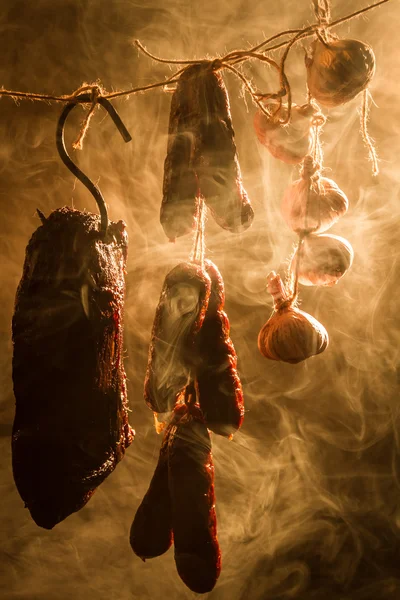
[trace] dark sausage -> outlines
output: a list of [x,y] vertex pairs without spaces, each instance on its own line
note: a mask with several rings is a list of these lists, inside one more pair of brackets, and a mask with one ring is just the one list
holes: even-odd
[[171,431],[187,409],[183,404],[176,407],[171,421],[165,431],[159,457],[158,463],[147,492],[135,515],[130,532],[130,543],[133,551],[143,560],[163,555],[170,547],[173,539],[171,505],[168,480],[168,448]]
[[212,283],[210,299],[204,322],[196,341],[196,347],[198,351],[199,366],[196,373],[199,399],[199,403],[208,427],[217,434],[229,436],[239,429],[243,421],[244,409],[242,387],[236,368],[237,360],[235,349],[229,335],[229,320],[223,309],[225,300],[223,279],[218,269],[211,261],[205,260],[205,266]]
[[163,197],[160,214],[160,221],[168,238],[173,242],[176,238],[191,232],[194,227],[199,193],[197,176],[194,165],[194,158],[197,144],[198,114],[193,80],[199,67],[195,65],[186,69],[179,79],[171,101],[167,154],[164,166]]
[[243,186],[232,124],[228,94],[221,74],[208,66],[203,67],[201,82],[199,86],[199,114],[201,115],[199,123],[199,150],[197,154],[196,167],[200,190],[216,222],[223,228],[235,233],[246,230],[252,223],[254,215],[248,196]]
[[215,499],[214,490],[214,468],[212,460],[210,436],[199,409],[195,406],[191,406],[171,430],[168,447],[169,485],[171,500],[176,566],[180,577],[191,590],[198,593],[206,593],[213,589],[220,573],[221,565],[221,558],[216,529]]
[[172,410],[178,396],[187,384],[194,358],[195,338],[202,325],[210,296],[211,282],[206,272],[198,265],[194,263],[181,263],[172,270],[166,277],[157,308],[152,332],[144,390],[145,401],[154,412],[162,413]]
[[130,532],[130,542],[133,552],[144,560],[162,555],[168,550],[172,543],[171,509],[168,485],[168,470],[167,453],[168,435],[166,434],[163,441],[157,466],[153,476],[148,490],[135,515]]
[[163,198],[160,217],[166,235],[172,240],[191,231],[195,227],[199,196],[203,196],[214,218],[221,227],[235,233],[246,230],[252,223],[254,215],[250,202],[242,183],[241,174],[234,137],[228,94],[221,74],[213,69],[211,63],[190,65],[181,75],[172,98],[167,153],[164,168]]

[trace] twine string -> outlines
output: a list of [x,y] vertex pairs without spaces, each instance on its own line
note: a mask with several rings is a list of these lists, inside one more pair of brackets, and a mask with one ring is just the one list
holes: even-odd
[[[99,98],[102,94],[102,87],[98,84],[96,84],[91,87],[91,105],[89,110],[82,124],[78,137],[72,145],[74,150],[82,150],[83,146],[83,141],[89,128],[90,122],[96,108],[97,103]],[[79,93],[86,90],[89,86],[85,85],[80,88]],[[73,95],[77,95],[76,91]],[[83,87],[86,89],[81,89]]]
[[280,120],[281,125],[289,124],[291,117],[292,98],[291,89],[285,73],[285,64],[290,50],[302,35],[302,33],[298,33],[300,34],[295,35],[292,39],[288,44],[282,56],[280,64],[280,78],[281,88],[284,88],[286,90],[287,98],[287,108],[286,117]]
[[[312,120],[312,124],[314,128],[313,145],[312,155],[314,162],[317,166],[318,171],[320,171],[322,167],[323,159],[323,153],[321,141],[320,137],[322,132],[322,129],[326,122],[326,118],[320,110],[315,114],[314,113]],[[317,105],[314,103],[315,107]]]
[[320,138],[322,128],[326,120],[324,116],[318,115],[318,118],[313,119],[314,127],[314,137],[313,160],[314,165],[316,170],[312,178],[310,178],[307,200],[306,211],[307,219],[309,213],[310,195],[312,186],[316,186],[318,194],[318,222],[314,229],[309,231],[310,233],[319,229],[321,222],[321,197],[323,192],[320,175],[322,169],[323,159],[323,155],[322,146]]
[[202,269],[204,269],[205,251],[205,227],[206,215],[207,209],[205,203],[204,198],[201,198],[201,221],[200,244],[200,262]]
[[182,59],[184,60],[178,59],[167,59],[156,56],[148,51],[142,44],[138,39],[134,40],[134,45],[136,45],[139,50],[153,60],[157,62],[168,64],[186,64],[184,65],[198,64],[204,62],[210,62],[207,60],[194,60]]
[[330,2],[329,0],[312,0],[315,15],[318,22],[322,27],[330,23],[331,19],[331,15]]
[[332,39],[332,36],[328,30],[327,27],[331,20],[330,0],[312,0],[314,8],[314,12],[317,20],[319,24],[319,28],[315,31],[318,38],[323,45],[328,46],[329,41]]
[[367,88],[363,93],[360,114],[361,135],[364,142],[368,150],[369,159],[372,164],[372,172],[373,176],[377,176],[379,173],[378,158],[375,146],[374,141],[370,136],[368,130],[369,108],[371,97],[369,92]]
[[135,44],[139,50],[156,62],[171,64],[181,64],[190,65],[199,64],[210,65],[212,69],[216,71],[226,68],[233,72],[242,82],[252,98],[253,101],[267,117],[269,114],[259,100],[259,98],[274,97],[280,97],[286,93],[285,88],[288,83],[286,79],[286,84],[278,93],[259,93],[254,90],[250,80],[237,69],[230,64],[232,62],[240,62],[251,58],[266,62],[272,66],[280,73],[280,67],[274,60],[259,53],[242,50],[234,51],[229,53],[223,57],[218,57],[213,59],[187,60],[176,60],[164,59],[151,53],[143,46],[139,40],[135,40]]
[[[257,52],[263,48],[263,53],[272,51],[290,45],[290,47],[303,39],[313,36],[320,25],[317,23],[301,29],[292,29],[281,32],[247,50],[241,50],[229,53],[226,57],[209,60],[207,62],[221,61],[220,68],[224,68],[223,63],[231,62],[235,65],[235,61],[241,62],[255,58],[266,60],[272,65],[274,61]],[[63,95],[56,95],[8,90],[3,88],[0,89],[0,96],[8,96],[14,99],[29,99],[34,101],[57,102],[67,103],[75,100],[79,103],[79,94],[86,90],[93,90],[94,84],[85,84],[71,94]],[[103,88],[100,93],[103,98],[110,99],[131,95],[159,87],[163,87],[167,84],[175,82],[184,69],[180,69],[168,78],[149,85],[108,93]],[[342,24],[386,3],[391,0],[380,0],[373,4],[329,23],[326,27],[331,28]],[[139,49],[153,59],[166,64],[190,64],[206,62],[206,59],[185,61],[181,60],[162,59],[151,54],[139,41],[134,42]],[[281,37],[294,34],[294,38],[289,39],[268,47],[271,42]]]
[[204,199],[202,196],[198,196],[196,220],[196,229],[192,251],[190,255],[190,261],[199,264],[204,270],[205,248],[205,223],[206,209]]
[[307,234],[304,232],[300,232],[297,247],[295,251],[296,258],[295,263],[295,269],[290,278],[290,284],[291,292],[289,300],[291,306],[296,303],[299,291],[298,287],[299,287],[298,281],[299,277],[299,273],[301,258],[303,242]]
[[[279,49],[287,45],[291,40],[286,40],[278,43],[272,46],[267,45],[281,36],[292,34],[302,33],[302,36],[298,38],[298,41],[314,35],[320,26],[318,22],[302,29],[288,30],[276,35],[264,41],[249,50],[257,51],[263,48],[263,52],[268,52]],[[326,25],[324,29],[330,29],[360,16],[365,13],[386,3],[391,0],[380,0],[364,8],[349,14]]]
[[[0,89],[0,96],[10,97],[15,100],[22,99],[37,101],[67,103],[74,102],[87,104],[87,101],[79,98],[83,91],[92,89],[96,84],[86,85],[81,86],[71,94],[63,95],[59,96],[47,94],[36,93],[7,90],[3,88]],[[148,91],[148,90],[160,87],[166,87],[168,84],[177,82],[180,74],[186,69],[182,68],[166,79],[155,83],[120,91],[108,93],[102,88],[103,91],[98,96],[110,100],[124,96],[128,96],[137,93]]]
[[[318,181],[322,167],[323,159],[323,155],[322,146],[320,138],[322,128],[326,121],[325,116],[319,111],[313,115],[311,122],[313,129],[313,141],[311,151],[304,159],[302,164],[302,168],[300,173],[302,178],[306,180],[311,180]],[[316,103],[312,102],[313,105],[317,107]]]
[[[321,222],[321,213],[320,196],[322,191],[320,187],[320,174],[322,167],[323,156],[322,147],[320,139],[322,128],[326,121],[325,117],[319,110],[313,115],[312,122],[312,126],[314,130],[312,150],[310,154],[306,156],[302,164],[301,177],[307,181],[307,193],[305,210],[304,215],[304,229],[299,235],[298,244],[294,254],[296,256],[294,274],[292,270],[288,277],[291,290],[291,302],[295,303],[298,296],[298,282],[300,265],[302,256],[303,242],[306,237],[319,229]],[[314,186],[317,186],[319,201],[319,217],[318,222],[315,227],[309,229],[308,223],[310,208],[310,196]],[[314,107],[318,106],[313,102]]]
[[[280,113],[282,105],[282,98],[287,95],[287,109],[286,116],[279,122],[283,125],[290,122],[291,115],[292,97],[290,85],[285,73],[285,64],[291,48],[300,41],[317,33],[324,43],[326,30],[355,18],[389,1],[381,0],[335,21],[330,22],[330,0],[312,0],[318,23],[299,29],[292,29],[281,32],[271,37],[259,44],[247,50],[238,50],[230,52],[224,56],[212,59],[186,60],[166,59],[153,55],[138,40],[134,42],[138,49],[153,60],[165,64],[186,65],[166,79],[144,86],[108,93],[99,83],[91,84],[84,84],[71,94],[58,96],[56,95],[15,91],[0,88],[0,96],[9,96],[15,100],[22,99],[29,99],[35,101],[70,103],[68,102],[87,103],[79,98],[82,92],[91,90],[91,105],[83,122],[77,139],[72,146],[76,149],[81,149],[84,138],[87,132],[99,98],[104,98],[109,100],[158,88],[164,88],[169,84],[176,83],[181,75],[188,65],[210,63],[213,70],[227,69],[240,79],[250,95],[254,103],[266,116],[271,117],[270,113],[264,106],[261,100],[272,99],[277,100],[278,104],[274,116]],[[233,65],[254,59],[266,62],[279,71],[280,89],[275,92],[262,93],[255,90],[250,80]],[[361,114],[361,129],[364,141],[368,148],[374,174],[378,173],[377,158],[373,143],[367,131],[368,111],[368,98],[365,96]],[[279,65],[264,54],[286,46]],[[288,35],[293,36],[269,47],[271,42]]]
[[[240,71],[231,65],[223,62],[223,66],[232,72],[243,82],[244,86],[248,91],[252,99],[264,115],[265,114],[269,119],[271,115],[262,103],[259,98],[259,94],[255,91],[249,79],[244,76]],[[261,98],[265,98],[266,95],[261,94]]]

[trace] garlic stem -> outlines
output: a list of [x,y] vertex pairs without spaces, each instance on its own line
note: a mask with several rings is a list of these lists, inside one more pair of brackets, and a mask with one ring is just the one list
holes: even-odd
[[267,277],[267,290],[272,296],[274,300],[274,309],[277,310],[281,304],[287,300],[288,298],[284,285],[281,278],[279,274],[277,275],[275,271],[271,271]]

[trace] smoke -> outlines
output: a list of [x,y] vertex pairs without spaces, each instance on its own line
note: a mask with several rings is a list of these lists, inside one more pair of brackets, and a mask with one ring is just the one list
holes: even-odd
[[[400,251],[398,230],[400,125],[398,102],[400,66],[396,45],[399,8],[394,1],[334,30],[341,36],[361,39],[374,47],[378,67],[370,88],[375,105],[371,106],[370,133],[376,141],[382,173],[374,180],[359,130],[359,98],[328,112],[322,137],[326,177],[333,178],[350,200],[349,212],[328,232],[348,239],[356,255],[351,269],[334,288],[301,288],[301,308],[319,320],[329,332],[330,346],[322,355],[295,366],[267,361],[257,350],[257,334],[273,309],[264,284],[270,269],[284,274],[296,240],[279,213],[284,190],[298,175],[298,169],[279,162],[258,144],[253,128],[254,106],[242,97],[241,84],[232,73],[224,73],[230,99],[243,180],[256,214],[252,228],[238,236],[222,230],[209,217],[206,226],[206,256],[217,264],[225,280],[226,306],[245,395],[246,411],[243,428],[231,442],[212,434],[219,539],[223,555],[220,581],[208,597],[213,600],[372,600],[398,600],[400,593],[398,566],[400,531],[399,397],[398,372],[400,340],[397,291]],[[55,131],[60,105],[0,99],[0,248],[2,284],[0,290],[0,448],[1,461],[0,590],[5,600],[130,599],[193,598],[176,573],[172,549],[165,556],[143,563],[130,551],[129,528],[156,466],[161,439],[154,431],[152,414],[143,402],[143,386],[151,328],[165,274],[188,257],[193,243],[189,235],[169,244],[159,223],[164,158],[166,150],[170,94],[159,89],[113,102],[134,140],[126,146],[102,107],[96,110],[82,151],[73,154],[81,169],[100,185],[113,221],[125,220],[130,238],[125,313],[125,342],[131,424],[138,433],[126,456],[85,507],[49,532],[35,526],[16,491],[11,472],[10,435],[14,411],[11,375],[11,323],[13,304],[28,240],[39,224],[36,207],[46,215],[63,204],[96,212],[94,200],[62,165],[55,148]],[[83,83],[99,80],[109,90],[145,85],[173,74],[173,69],[139,54],[132,41],[137,38],[154,54],[172,59],[211,56],[255,43],[282,30],[314,22],[309,0],[277,2],[188,2],[76,0],[53,1],[2,0],[0,8],[1,85],[8,89],[60,94],[72,92]],[[296,104],[305,101],[304,49],[294,47],[287,64]],[[278,87],[275,71],[255,63],[244,68],[261,90],[270,91]],[[86,114],[80,106],[71,113],[65,130],[69,150]],[[364,6],[364,2],[332,1],[333,19]]]

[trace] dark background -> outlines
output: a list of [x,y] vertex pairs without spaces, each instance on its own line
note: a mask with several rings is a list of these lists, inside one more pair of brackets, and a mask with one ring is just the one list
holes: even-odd
[[[223,570],[216,588],[208,595],[212,600],[277,599],[371,600],[400,598],[400,528],[399,393],[397,374],[399,355],[398,279],[399,273],[399,95],[400,65],[397,46],[400,9],[394,1],[334,30],[343,37],[360,38],[374,47],[378,69],[370,87],[376,106],[372,106],[370,126],[381,160],[381,175],[374,179],[359,132],[359,98],[329,113],[323,136],[326,172],[348,195],[351,209],[330,231],[351,241],[356,255],[352,269],[335,288],[301,290],[302,308],[326,325],[331,342],[324,354],[295,366],[267,361],[257,351],[257,333],[271,312],[271,300],[265,289],[265,277],[272,268],[283,274],[296,238],[279,215],[283,190],[297,175],[297,169],[276,161],[257,143],[252,123],[255,110],[247,94],[243,100],[240,83],[230,72],[226,74],[244,182],[257,214],[252,228],[238,237],[221,230],[210,219],[207,224],[207,256],[216,262],[224,276],[232,336],[238,353],[247,411],[244,426],[231,442],[213,435],[219,538],[223,554]],[[114,102],[134,140],[126,146],[102,108],[96,111],[82,152],[74,154],[82,169],[100,185],[113,220],[124,219],[130,236],[125,315],[126,368],[129,380],[130,420],[138,435],[122,462],[85,507],[48,532],[35,526],[15,489],[11,471],[10,438],[14,409],[11,375],[11,322],[15,291],[21,275],[26,243],[39,223],[36,207],[46,214],[65,204],[95,212],[94,200],[58,159],[54,136],[61,105],[2,98],[0,102],[0,461],[0,596],[6,600],[138,600],[194,597],[176,575],[172,549],[163,557],[142,563],[131,551],[128,540],[129,526],[151,478],[160,444],[142,394],[150,331],[163,280],[169,269],[188,257],[192,242],[189,236],[168,244],[158,220],[166,144],[170,95],[160,89]],[[148,84],[171,74],[171,69],[138,54],[132,43],[137,36],[154,54],[172,58],[212,56],[255,43],[282,30],[314,22],[308,0],[203,2],[115,0],[0,0],[0,84],[8,89],[64,94],[98,78],[109,91]],[[288,59],[288,72],[297,103],[305,101],[304,50],[298,45]],[[263,91],[277,88],[275,74],[267,67],[249,63],[244,70]],[[85,113],[77,107],[67,123],[67,142],[73,142]],[[333,19],[364,6],[364,2],[333,1]]]

